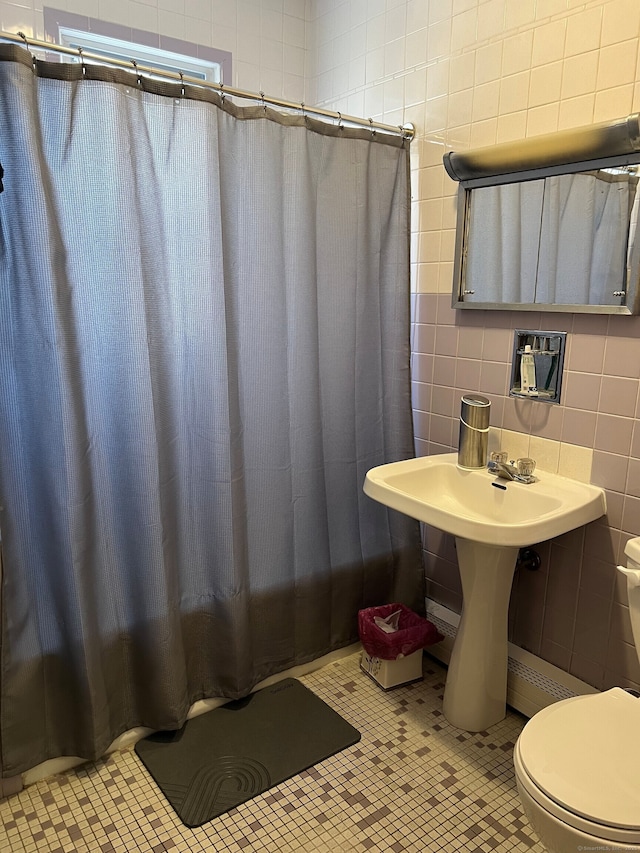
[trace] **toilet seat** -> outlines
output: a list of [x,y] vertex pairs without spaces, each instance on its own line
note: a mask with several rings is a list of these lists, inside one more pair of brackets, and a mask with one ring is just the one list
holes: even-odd
[[577,697],[556,703],[540,711],[525,726],[517,742],[514,757],[520,783],[537,803],[560,820],[577,829],[603,839],[640,844],[640,740],[637,735],[640,725],[640,701],[620,688],[613,688],[602,693]]

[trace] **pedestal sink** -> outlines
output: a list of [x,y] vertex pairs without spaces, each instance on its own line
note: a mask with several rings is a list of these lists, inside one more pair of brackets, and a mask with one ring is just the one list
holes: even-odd
[[514,570],[519,549],[560,535],[600,517],[606,512],[605,494],[600,488],[544,471],[536,471],[537,481],[529,484],[499,479],[484,469],[469,470],[458,467],[456,453],[400,461],[373,468],[366,475],[363,492],[377,501],[455,536],[463,596],[463,611],[448,670],[443,705],[444,716],[455,726],[470,731],[482,731],[502,719],[506,712],[508,607]]

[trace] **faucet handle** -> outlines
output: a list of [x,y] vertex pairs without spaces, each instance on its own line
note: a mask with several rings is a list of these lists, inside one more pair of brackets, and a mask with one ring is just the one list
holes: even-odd
[[524,457],[517,460],[517,469],[520,476],[528,477],[532,477],[534,473],[536,467],[536,463],[534,459],[528,457]]
[[491,451],[489,458],[491,462],[502,463],[507,463],[508,455],[506,451]]

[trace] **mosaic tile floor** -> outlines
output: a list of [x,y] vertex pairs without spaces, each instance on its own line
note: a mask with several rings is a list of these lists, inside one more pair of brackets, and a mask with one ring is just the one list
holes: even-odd
[[445,669],[427,655],[424,660],[424,680],[385,692],[359,669],[359,655],[352,655],[299,679],[361,731],[361,742],[201,827],[193,830],[183,826],[131,748],[115,753],[103,760],[35,784],[0,804],[0,852],[5,853],[154,853],[205,853],[231,853],[315,851],[322,853],[381,851],[388,853],[431,853],[436,851],[521,852],[543,853],[520,809],[512,769],[512,748],[526,718],[512,712],[488,732],[471,734],[452,728],[441,714]]

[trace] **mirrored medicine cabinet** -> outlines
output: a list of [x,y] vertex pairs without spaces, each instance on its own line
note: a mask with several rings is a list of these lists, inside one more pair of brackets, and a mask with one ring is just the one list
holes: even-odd
[[640,127],[638,113],[618,121],[465,152],[445,154],[444,165],[449,175],[459,182],[455,259],[452,307],[459,308],[559,311],[619,314],[640,314],[640,234],[638,224],[640,201]]

